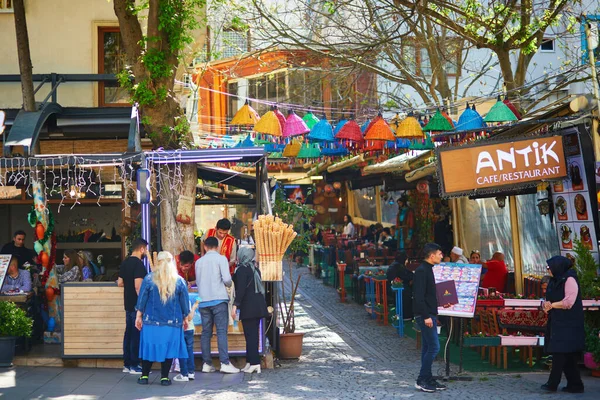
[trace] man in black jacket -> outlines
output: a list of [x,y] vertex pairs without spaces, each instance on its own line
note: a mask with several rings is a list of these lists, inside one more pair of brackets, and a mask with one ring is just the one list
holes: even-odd
[[423,251],[423,261],[419,267],[415,270],[413,282],[413,308],[415,320],[421,331],[422,343],[421,369],[415,385],[416,388],[424,392],[433,392],[447,388],[435,381],[432,374],[432,364],[440,348],[437,330],[437,320],[438,308],[436,292],[436,287],[433,270],[434,265],[438,264],[442,261],[443,255],[440,246],[434,243],[429,243],[424,246]]

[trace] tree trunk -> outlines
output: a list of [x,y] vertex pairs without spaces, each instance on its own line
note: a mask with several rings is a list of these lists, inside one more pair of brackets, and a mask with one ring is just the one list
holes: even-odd
[[498,57],[503,79],[508,91],[513,91],[517,86],[514,77],[510,58],[510,54],[508,50],[499,49],[495,51]]
[[24,0],[13,0],[13,4],[17,47],[23,99],[23,107],[25,111],[36,111],[32,74],[32,66],[29,43]]
[[[160,207],[161,237],[161,247],[164,251],[168,251],[177,256],[182,250],[188,250],[195,253],[194,235],[195,219],[195,207],[192,207],[191,214],[191,224],[177,223],[178,200],[180,196],[187,196],[193,198],[195,203],[196,188],[197,182],[197,168],[196,163],[189,163],[187,164],[181,164],[161,165],[160,170],[160,194],[161,198]],[[178,174],[182,174],[181,178],[177,178]]]

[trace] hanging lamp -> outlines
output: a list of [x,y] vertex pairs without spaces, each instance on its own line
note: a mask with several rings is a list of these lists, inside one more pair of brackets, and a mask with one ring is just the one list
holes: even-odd
[[266,134],[278,137],[282,136],[282,129],[281,124],[279,119],[273,111],[269,111],[265,113],[255,125],[253,129],[256,133]]
[[479,129],[484,127],[484,123],[482,118],[477,112],[470,108],[468,102],[465,110],[460,116],[456,128],[457,131],[472,130]]
[[424,137],[423,132],[421,125],[411,112],[404,120],[399,123],[395,133],[398,138],[414,138],[416,139]]
[[318,144],[314,143],[304,143],[301,147],[299,152],[297,156],[297,158],[318,158],[321,156],[321,152],[319,147]]
[[296,157],[298,154],[302,146],[301,142],[297,140],[292,140],[291,142],[286,145],[282,153],[283,157]]
[[395,141],[396,138],[393,133],[389,125],[385,120],[380,113],[371,123],[370,126],[365,133],[364,139],[367,141]]
[[308,111],[308,113],[304,115],[304,117],[302,119],[306,124],[309,130],[313,128],[319,121],[319,119],[310,111]]
[[245,104],[238,110],[229,124],[229,125],[246,126],[252,126],[256,124],[260,119],[258,114],[249,104],[248,100],[246,100]]
[[369,126],[372,120],[368,119],[361,125],[361,130],[363,134],[365,133]]
[[506,104],[503,103],[498,95],[497,101],[484,118],[484,121],[489,123],[492,122],[508,122],[517,121],[518,119],[515,115]]
[[444,117],[438,108],[434,115],[423,129],[424,131],[435,132],[453,131],[455,129],[449,120]]
[[288,137],[302,135],[311,132],[304,120],[298,116],[291,108],[288,112],[288,117],[286,118],[286,122],[282,134],[283,137]]
[[335,141],[333,133],[333,129],[331,125],[324,116],[323,120],[322,118],[319,122],[313,126],[307,137],[310,141],[325,142],[333,142]]
[[237,148],[254,147],[254,143],[252,140],[250,135],[247,135],[246,138],[241,141],[240,141],[233,147]]
[[272,106],[272,110],[278,119],[280,123],[282,131],[282,133],[286,123],[286,118],[279,110],[277,105],[273,105],[275,106]]
[[364,141],[363,135],[360,126],[352,119],[348,120],[335,135],[335,138],[339,140],[344,140],[357,143],[363,143]]
[[334,138],[337,134],[343,127],[343,126],[349,121],[345,119],[341,119],[336,125],[333,131],[334,136]]

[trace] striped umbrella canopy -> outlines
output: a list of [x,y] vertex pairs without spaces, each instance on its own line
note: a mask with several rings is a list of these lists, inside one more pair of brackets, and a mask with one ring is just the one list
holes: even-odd
[[310,110],[302,119],[306,124],[309,130],[313,128],[319,121],[319,120]]
[[316,125],[315,124],[308,135],[308,139],[312,141],[323,142],[333,142],[335,141],[333,133],[333,129],[331,125],[326,118],[322,118]]
[[279,119],[273,111],[269,111],[265,113],[255,125],[253,130],[258,133],[266,134],[278,137],[282,136],[282,129],[281,124]]
[[244,105],[237,111],[229,125],[248,126],[252,126],[256,124],[260,119],[258,114],[249,104],[247,100]]
[[311,132],[307,125],[305,121],[296,114],[293,110],[289,110],[285,125],[283,129],[283,137],[288,137],[302,135]]
[[365,134],[365,140],[372,141],[372,140],[379,141],[395,141],[396,138],[393,133],[389,125],[382,116],[380,113],[371,123]]

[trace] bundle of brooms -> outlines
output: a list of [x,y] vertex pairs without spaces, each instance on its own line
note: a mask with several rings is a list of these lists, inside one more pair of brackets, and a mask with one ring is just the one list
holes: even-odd
[[279,217],[275,217],[271,215],[260,215],[257,220],[253,222],[255,240],[258,260],[262,275],[262,280],[267,281],[282,281],[282,261],[286,251],[297,235],[292,226],[284,223]]

